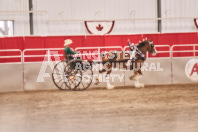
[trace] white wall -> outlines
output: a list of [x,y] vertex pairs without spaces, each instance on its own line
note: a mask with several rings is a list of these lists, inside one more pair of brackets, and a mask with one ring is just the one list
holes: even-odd
[[[28,0],[0,0],[0,20],[14,20],[14,35],[18,35],[22,36],[25,35],[29,35],[29,16],[28,12],[18,12],[24,10],[28,11],[29,6],[28,5]],[[3,12],[6,11],[8,12]]]
[[[34,10],[41,10],[47,12],[34,12],[34,35],[82,35],[89,34],[86,30],[83,20],[116,19],[114,28],[110,34],[119,34],[142,33],[157,33],[157,20],[141,20],[121,21],[116,20],[118,19],[143,18],[157,18],[157,0],[33,0],[33,6]],[[0,0],[0,15],[0,20],[14,20],[15,24],[15,28],[14,35],[29,35],[29,15],[27,12],[23,13],[17,12],[12,12],[6,13],[1,11],[20,10],[28,10],[28,0]],[[195,6],[198,5],[198,0],[162,0],[162,17],[198,17],[198,8]],[[192,32],[197,31],[194,25],[193,20],[162,20],[162,32]],[[50,21],[48,20],[75,20],[80,19],[83,21],[64,21],[60,22]]]
[[[162,0],[162,17],[166,17],[164,18],[171,17],[194,17],[198,18],[198,10],[197,6],[198,4],[198,0]],[[181,19],[177,20],[163,20],[162,24],[163,28],[163,32],[191,32],[198,31],[198,29],[195,28],[195,23],[194,25],[193,19]]]
[[[117,19],[140,18],[156,18],[156,0],[59,0],[57,3],[57,0],[34,0],[34,9],[39,10],[47,10],[49,14],[43,15],[45,14],[35,14],[36,19],[35,20],[36,25],[35,30],[36,33],[41,33],[44,35],[54,35],[85,34],[89,34],[86,30],[84,25],[84,21],[76,22],[50,22],[45,20],[53,20],[57,19],[62,20],[68,19],[73,20],[79,19],[84,20],[113,19],[111,20]],[[141,21],[116,21],[112,34],[117,34],[138,33],[153,32],[157,32],[157,28],[156,21]]]

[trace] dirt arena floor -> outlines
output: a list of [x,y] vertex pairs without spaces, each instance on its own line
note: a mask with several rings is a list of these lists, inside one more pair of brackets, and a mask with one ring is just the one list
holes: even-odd
[[0,93],[0,132],[198,132],[198,85],[176,85],[174,86],[148,86],[145,88],[139,88],[139,89],[131,87],[121,88],[117,88],[112,90],[100,89],[89,89],[85,91],[61,91],[57,90],[47,91],[34,91],[22,92]]

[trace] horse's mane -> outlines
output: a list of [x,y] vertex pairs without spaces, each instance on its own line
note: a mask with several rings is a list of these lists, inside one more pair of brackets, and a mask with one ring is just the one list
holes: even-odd
[[146,44],[148,40],[146,41],[145,41],[138,43],[137,47],[140,48],[144,46],[146,45],[144,44]]

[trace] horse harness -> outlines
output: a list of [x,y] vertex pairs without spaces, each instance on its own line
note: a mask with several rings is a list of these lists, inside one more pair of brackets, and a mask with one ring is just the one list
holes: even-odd
[[[130,51],[130,60],[133,60],[134,61],[138,59],[141,59],[145,60],[146,59],[144,55],[138,48],[136,45],[132,46],[132,45],[129,40],[128,42],[130,50],[129,53]],[[139,55],[139,57],[137,58],[136,59],[135,55]]]
[[[137,46],[133,46],[133,50],[129,51],[130,55],[130,59],[135,60],[140,59],[145,60],[146,59],[144,54],[139,50]],[[138,57],[134,56],[137,55],[138,55]]]

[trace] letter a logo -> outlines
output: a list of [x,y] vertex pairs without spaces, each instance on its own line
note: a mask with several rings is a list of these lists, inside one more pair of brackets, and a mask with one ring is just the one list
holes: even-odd
[[192,69],[190,76],[192,76],[193,73],[197,73],[198,76],[198,63],[195,63]]
[[198,59],[192,59],[188,61],[185,67],[185,71],[186,75],[190,80],[194,81],[198,81]]

